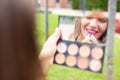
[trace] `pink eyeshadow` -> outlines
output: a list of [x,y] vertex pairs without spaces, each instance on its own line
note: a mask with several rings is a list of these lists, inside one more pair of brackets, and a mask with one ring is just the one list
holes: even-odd
[[[63,42],[59,42],[61,43],[58,43],[57,47],[57,51],[60,53],[62,53],[66,52],[67,48],[67,45]],[[51,45],[51,47],[52,47],[52,46]]]
[[103,56],[103,50],[101,48],[97,47],[93,48],[92,51],[91,56],[95,59],[101,59]]
[[65,58],[64,54],[58,53],[55,57],[55,61],[59,64],[63,64],[65,62]]
[[79,52],[80,56],[84,57],[88,57],[90,54],[90,48],[86,45],[84,45],[80,47]]
[[76,55],[78,51],[78,46],[75,44],[70,44],[68,47],[68,53],[71,55]]
[[77,61],[75,56],[67,56],[66,60],[66,64],[69,66],[75,66],[75,65]]
[[102,65],[100,61],[98,60],[93,59],[92,61],[91,59],[89,66],[92,71],[100,71],[100,70],[102,67]]

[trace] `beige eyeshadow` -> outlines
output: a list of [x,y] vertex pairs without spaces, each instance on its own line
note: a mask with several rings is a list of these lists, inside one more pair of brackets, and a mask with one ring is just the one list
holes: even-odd
[[74,67],[77,61],[76,57],[74,56],[67,56],[66,61],[66,63],[67,65],[72,67],[73,65]]
[[101,59],[103,56],[103,51],[100,47],[96,47],[92,49],[91,56],[95,59]]
[[77,64],[80,69],[87,69],[89,64],[89,62],[87,58],[85,58],[79,57],[78,60]]
[[71,43],[68,47],[68,53],[71,55],[76,55],[78,51],[78,46],[77,45],[73,43],[72,45]]
[[91,70],[97,72],[95,71],[100,71],[100,70],[102,67],[102,65],[100,61],[98,60],[93,59],[92,61],[91,59],[89,66]]
[[80,47],[79,52],[80,56],[84,57],[88,57],[90,54],[90,48],[86,45],[84,45]]
[[55,61],[59,64],[63,64],[65,61],[65,55],[61,53],[58,53],[55,57]]
[[[60,53],[64,53],[67,49],[67,45],[63,42],[59,42],[61,43],[58,43],[57,47],[57,51]],[[51,47],[52,47],[52,46],[51,45]]]

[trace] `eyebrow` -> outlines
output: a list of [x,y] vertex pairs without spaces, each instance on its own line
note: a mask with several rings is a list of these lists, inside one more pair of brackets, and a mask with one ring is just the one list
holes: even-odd
[[97,17],[93,17],[90,16],[86,17],[83,18],[90,18],[92,19],[93,18],[99,19],[103,19],[108,21],[108,18]]

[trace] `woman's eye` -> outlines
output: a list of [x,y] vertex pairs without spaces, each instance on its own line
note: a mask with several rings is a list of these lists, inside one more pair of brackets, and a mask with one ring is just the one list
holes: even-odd
[[92,17],[87,17],[87,19],[92,19]]
[[98,21],[102,23],[106,23],[107,21],[107,19],[98,19]]

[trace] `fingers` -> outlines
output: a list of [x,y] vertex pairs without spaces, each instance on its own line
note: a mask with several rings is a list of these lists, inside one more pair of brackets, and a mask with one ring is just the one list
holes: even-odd
[[57,45],[56,45],[58,40],[61,36],[61,30],[59,29],[57,30],[56,31],[56,32],[48,38],[48,39],[45,43],[41,51],[42,54],[40,54],[48,58],[49,56],[51,58],[54,54],[56,50]]
[[97,44],[98,42],[94,35],[91,36],[92,42]]
[[94,35],[87,35],[84,40],[80,41],[82,42],[87,43],[93,43],[97,44],[98,42]]
[[53,35],[55,43],[57,43],[58,39],[62,36],[62,33],[60,28],[57,28],[55,33]]
[[57,28],[56,32],[49,37],[45,44],[55,43],[56,44],[58,40],[62,35],[61,30],[60,28]]
[[55,55],[57,45],[56,44],[58,40],[61,36],[61,30],[59,29],[57,29],[55,33],[49,37],[47,41],[45,43],[40,53],[39,58],[39,59],[41,63],[40,62],[41,67],[43,67],[42,73],[46,75],[48,71],[49,67],[53,64],[54,53]]
[[85,40],[84,38],[81,42],[85,43],[89,43],[91,39],[91,35],[87,35],[85,38]]

